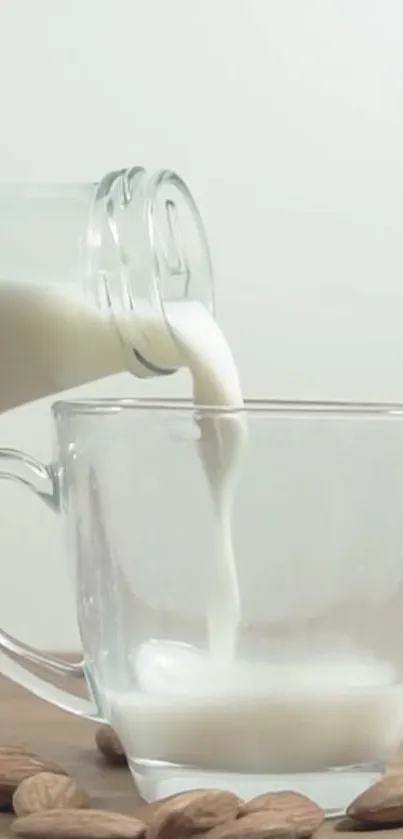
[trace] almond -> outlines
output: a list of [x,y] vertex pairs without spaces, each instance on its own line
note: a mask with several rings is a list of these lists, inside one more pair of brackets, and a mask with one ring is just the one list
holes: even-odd
[[43,772],[27,778],[19,785],[14,793],[12,802],[14,811],[17,816],[50,809],[70,808],[79,809],[88,807],[90,803],[89,797],[85,790],[81,789],[72,778],[47,772]]
[[117,734],[111,726],[105,725],[98,728],[95,737],[97,747],[108,763],[112,764],[123,765],[127,763],[126,755]]
[[0,747],[0,754],[4,754],[9,753],[13,754],[18,753],[25,752],[29,751],[22,745],[18,744],[6,744],[1,746]]
[[278,792],[272,792],[260,795],[243,804],[241,808],[241,815],[246,815],[261,811],[268,811],[282,815],[295,826],[297,839],[303,839],[312,835],[320,826],[324,820],[325,814],[323,810],[313,801],[309,798],[295,791],[280,791]]
[[347,810],[347,815],[356,821],[368,824],[387,825],[403,823],[403,774],[396,774],[385,777],[370,787],[357,797],[349,806]]
[[241,802],[237,796],[230,792],[213,789],[206,790],[195,790],[177,795],[161,804],[149,823],[147,839],[177,839],[177,837],[186,837],[198,833],[207,831],[229,820],[237,818]]
[[12,825],[12,830],[16,835],[33,839],[141,839],[145,836],[146,826],[136,818],[113,812],[94,810],[70,809],[53,809],[29,814],[16,819]]
[[64,770],[59,766],[51,761],[43,759],[36,754],[15,746],[2,746],[0,749],[0,798],[1,806],[11,806],[13,793],[23,780],[36,774],[43,772],[51,772],[55,774],[66,774]]
[[161,806],[167,802],[172,800],[178,797],[178,793],[176,793],[161,799],[155,801],[143,803],[136,807],[132,814],[149,826],[157,811],[160,810]]
[[263,810],[244,816],[233,821],[229,821],[215,828],[205,835],[204,839],[296,839],[296,832],[294,824],[286,819],[276,811]]

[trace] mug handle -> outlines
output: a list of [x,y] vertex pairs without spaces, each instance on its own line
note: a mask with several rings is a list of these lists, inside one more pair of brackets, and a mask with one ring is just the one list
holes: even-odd
[[[31,672],[12,658],[10,653],[25,662],[30,662],[47,670],[58,674],[74,676],[80,678],[84,676],[84,663],[70,663],[43,653],[17,639],[0,629],[0,672],[38,697],[76,715],[97,721],[102,719],[97,707],[92,701],[74,695],[56,686]],[[11,448],[0,448],[0,464],[0,479],[10,480],[23,485],[32,491],[56,513],[60,511],[58,484],[52,465],[46,465],[22,452]]]

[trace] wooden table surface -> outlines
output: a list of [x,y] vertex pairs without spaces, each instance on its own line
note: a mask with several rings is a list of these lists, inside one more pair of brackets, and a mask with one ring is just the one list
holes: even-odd
[[[0,744],[20,743],[34,750],[42,756],[53,759],[65,768],[91,795],[92,807],[139,815],[147,820],[155,806],[142,804],[128,769],[124,767],[108,767],[98,752],[93,738],[97,727],[94,723],[79,719],[38,699],[0,676]],[[319,839],[342,839],[341,832],[346,838],[363,839],[368,836],[374,839],[374,833],[360,830],[358,836],[347,823],[333,821],[325,824],[315,836]],[[12,836],[10,826],[13,819],[12,815],[0,813],[0,839]],[[403,839],[403,827],[391,830],[376,831],[376,838]],[[63,685],[69,688],[68,679],[63,678]],[[399,761],[395,761],[396,769]]]

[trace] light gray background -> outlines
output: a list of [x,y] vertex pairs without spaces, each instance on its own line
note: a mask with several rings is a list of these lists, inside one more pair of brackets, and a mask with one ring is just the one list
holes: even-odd
[[[206,221],[215,264],[219,318],[236,352],[246,395],[283,397],[403,400],[403,52],[401,47],[403,4],[398,0],[145,0],[3,0],[0,10],[0,181],[71,181],[96,179],[109,169],[134,164],[177,169],[190,184]],[[66,649],[79,645],[58,524],[42,506],[17,487],[0,485],[1,570],[0,611],[3,627],[42,647]],[[45,459],[50,455],[49,399],[0,417],[0,444],[21,447]],[[161,383],[144,384],[122,377],[83,390],[93,394],[159,394]],[[187,379],[165,382],[164,392],[186,393]]]

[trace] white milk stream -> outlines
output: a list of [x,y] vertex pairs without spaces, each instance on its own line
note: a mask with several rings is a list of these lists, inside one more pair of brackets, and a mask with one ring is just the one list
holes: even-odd
[[[199,419],[200,437],[197,444],[201,463],[206,475],[213,504],[215,535],[215,554],[210,559],[211,577],[207,608],[210,654],[225,663],[234,660],[237,629],[240,617],[240,596],[232,541],[231,522],[233,499],[239,471],[239,464],[246,438],[246,426],[243,414],[235,413],[202,415]],[[243,408],[243,401],[239,377],[231,350],[217,323],[202,304],[195,302],[179,302],[165,304],[165,310],[174,338],[166,334],[166,328],[147,305],[137,306],[137,313],[148,339],[146,354],[149,361],[158,366],[187,367],[192,375],[194,404],[225,409]]]

